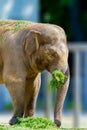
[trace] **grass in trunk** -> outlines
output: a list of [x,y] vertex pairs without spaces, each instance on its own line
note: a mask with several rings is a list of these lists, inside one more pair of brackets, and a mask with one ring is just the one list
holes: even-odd
[[64,74],[63,74],[61,70],[55,70],[52,74],[52,80],[50,81],[50,85],[53,90],[55,90],[55,88],[63,87],[64,83],[67,78],[68,77]]

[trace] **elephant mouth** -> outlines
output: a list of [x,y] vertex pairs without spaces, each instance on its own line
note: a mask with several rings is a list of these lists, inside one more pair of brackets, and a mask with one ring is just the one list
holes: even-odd
[[57,66],[55,65],[51,67],[48,67],[48,70],[52,75],[54,71],[59,70],[64,74],[67,76],[68,76],[69,70],[70,69],[66,66],[64,67],[61,65],[62,66],[58,65]]
[[54,71],[58,70],[58,67],[52,67],[49,69],[48,67],[48,71],[52,74]]

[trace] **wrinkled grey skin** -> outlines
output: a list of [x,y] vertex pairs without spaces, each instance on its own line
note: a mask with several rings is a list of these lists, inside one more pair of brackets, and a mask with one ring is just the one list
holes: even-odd
[[[54,113],[54,121],[56,125],[60,127],[61,126],[62,110],[65,98],[69,84],[69,78],[68,57],[68,51],[66,43],[66,37],[64,32],[63,29],[58,26],[49,24],[47,24],[33,23],[28,25],[27,29],[19,29],[18,31],[14,31],[9,29],[4,31],[2,31],[5,25],[1,26],[0,27],[1,32],[0,33],[0,37],[5,37],[0,39],[0,83],[5,83],[8,90],[11,96],[13,104],[14,110],[14,114],[9,123],[12,125],[17,123],[17,116],[22,117],[24,113],[24,117],[33,116],[34,114],[36,102],[40,86],[40,74],[43,70],[47,70],[51,73],[55,70],[60,70],[65,74],[66,74],[68,78],[65,82],[64,86],[60,88],[57,88],[57,93],[55,106]],[[10,20],[6,26],[13,26],[13,25]]]

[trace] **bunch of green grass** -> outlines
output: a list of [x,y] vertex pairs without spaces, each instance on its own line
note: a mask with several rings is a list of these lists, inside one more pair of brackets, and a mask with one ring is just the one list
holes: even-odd
[[35,129],[40,130],[49,130],[47,129],[52,130],[58,130],[58,126],[57,128],[56,126],[52,120],[46,118],[38,117],[30,117],[26,118],[18,118],[18,123],[15,125],[11,126],[2,124],[1,126],[0,124],[0,130],[37,130]]
[[53,90],[56,88],[61,87],[63,87],[64,83],[67,78],[68,77],[64,74],[63,74],[61,70],[55,70],[52,74],[52,80],[50,81],[50,85]]
[[84,130],[81,128],[82,129],[78,128],[60,128],[56,127],[53,121],[46,118],[38,117],[34,118],[36,117],[29,117],[27,118],[18,118],[18,124],[10,126],[10,125],[2,123],[0,123],[0,130]]
[[27,117],[29,118],[18,118],[18,124],[17,125],[25,128],[26,126],[26,128],[35,129],[45,129],[52,128],[50,129],[55,128],[56,128],[56,127],[53,121],[46,118],[38,117],[33,117],[35,118],[31,117]]

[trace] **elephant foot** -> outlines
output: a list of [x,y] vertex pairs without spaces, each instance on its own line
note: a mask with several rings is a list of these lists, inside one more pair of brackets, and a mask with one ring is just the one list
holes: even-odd
[[14,125],[18,123],[17,116],[13,116],[9,122],[10,125]]
[[16,118],[21,117],[23,117],[23,114],[16,116],[15,115],[10,119],[9,123],[10,125],[14,125],[18,123],[18,119]]
[[61,121],[56,119],[54,120],[56,121],[54,121],[58,128],[59,127],[61,126]]

